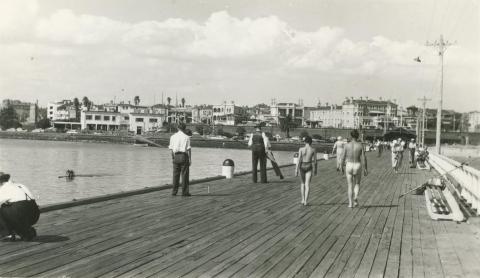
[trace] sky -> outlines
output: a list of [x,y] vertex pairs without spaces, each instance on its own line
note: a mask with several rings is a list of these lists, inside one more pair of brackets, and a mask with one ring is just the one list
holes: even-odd
[[[273,98],[278,102],[302,102],[313,107],[319,102],[341,104],[346,97],[364,97],[396,100],[401,106],[420,105],[418,99],[424,96],[431,99],[426,106],[436,108],[440,94],[440,61],[437,48],[425,45],[439,40],[441,33],[450,43],[444,55],[444,108],[465,112],[480,109],[480,3],[475,0],[274,0],[268,1],[148,0],[0,0],[0,99],[9,98],[32,102],[38,100],[42,107],[50,101],[87,97],[97,103],[122,100],[131,101],[138,95],[143,105],[160,103],[167,98],[185,98],[187,105],[220,103],[233,101],[238,105],[270,104]],[[421,63],[414,61],[414,57],[420,57]]]

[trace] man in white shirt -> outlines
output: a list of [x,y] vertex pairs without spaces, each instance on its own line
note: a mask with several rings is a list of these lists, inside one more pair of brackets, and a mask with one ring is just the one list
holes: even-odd
[[31,192],[23,185],[9,181],[10,175],[0,172],[0,238],[10,234],[12,240],[15,240],[15,233],[25,240],[32,240],[36,235],[36,230],[32,227],[38,220],[40,212]]
[[266,158],[267,160],[266,154],[270,148],[270,143],[268,137],[262,132],[260,127],[256,127],[255,133],[252,133],[249,139],[248,145],[252,150],[252,179],[255,184],[257,181],[257,166],[260,162],[260,179],[261,183],[267,183],[266,162]]
[[182,196],[191,196],[189,192],[187,177],[187,170],[191,163],[191,154],[190,137],[185,134],[186,125],[183,123],[178,123],[178,132],[171,136],[170,139],[169,149],[171,150],[171,153],[173,165],[173,190],[172,194],[173,196],[177,195],[179,185],[180,177],[182,182]]

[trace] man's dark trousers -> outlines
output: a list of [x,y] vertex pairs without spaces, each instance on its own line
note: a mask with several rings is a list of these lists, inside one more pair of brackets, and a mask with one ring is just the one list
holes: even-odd
[[257,181],[257,165],[260,161],[260,177],[261,183],[267,183],[266,164],[266,154],[264,149],[263,149],[256,151],[252,151],[252,174],[253,182],[256,183]]
[[410,161],[413,166],[415,163],[415,148],[410,148]]
[[187,179],[188,179],[187,172],[189,165],[188,155],[186,154],[182,154],[186,156],[185,162],[179,163],[173,163],[173,190],[172,195],[176,195],[177,194],[180,181],[180,177],[181,178],[182,186],[182,195],[188,194],[189,193],[189,189],[188,187],[189,183]]

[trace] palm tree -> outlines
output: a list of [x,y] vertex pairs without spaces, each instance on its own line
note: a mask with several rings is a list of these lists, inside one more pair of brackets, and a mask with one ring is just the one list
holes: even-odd
[[185,107],[185,102],[186,102],[185,98],[183,98],[181,99],[182,107]]
[[76,96],[73,100],[73,104],[75,109],[76,114],[75,114],[76,116],[75,117],[76,121],[79,121],[79,115],[80,105],[79,101],[77,97]]
[[84,96],[82,100],[82,102],[83,106],[87,108],[87,111],[91,110],[90,109],[91,103],[89,99],[87,98],[89,97]]
[[138,106],[140,102],[140,100],[139,96],[135,96],[134,99],[135,106]]
[[167,97],[167,102],[169,107],[172,99],[169,97]]

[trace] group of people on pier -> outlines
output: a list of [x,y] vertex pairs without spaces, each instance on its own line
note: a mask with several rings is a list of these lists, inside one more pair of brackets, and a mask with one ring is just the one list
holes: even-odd
[[[36,235],[36,230],[32,227],[38,220],[40,211],[31,192],[23,185],[11,182],[8,174],[0,172],[0,238],[9,235],[13,240],[17,234],[24,240],[32,240]],[[366,145],[360,139],[359,130],[352,130],[349,139],[338,137],[333,146],[332,155],[336,153],[336,170],[345,174],[347,182],[348,208],[353,208],[359,205],[358,199],[362,174],[368,176],[368,169],[366,155]],[[187,197],[191,196],[189,189],[189,170],[192,163],[192,154],[190,138],[192,134],[186,127],[185,123],[179,123],[177,132],[170,137],[169,147],[173,168],[173,188],[172,195],[177,196],[181,184],[181,195]],[[271,161],[277,175],[282,179],[283,177],[278,166],[274,160],[269,139],[260,127],[256,127],[254,132],[250,136],[248,142],[252,155],[252,181],[257,184],[258,180],[257,170],[260,169],[260,183],[267,183],[267,160]],[[368,151],[377,149],[377,156],[381,157],[383,152],[389,149],[392,155],[392,167],[397,174],[402,163],[404,152],[408,149],[410,166],[415,167],[415,162],[427,159],[428,151],[422,147],[418,147],[413,138],[407,145],[405,140],[398,138],[390,142],[378,140],[368,146]],[[310,136],[305,136],[302,141],[306,144],[298,150],[298,161],[295,167],[295,175],[300,177],[300,186],[301,204],[307,206],[312,177],[317,175],[317,153]],[[417,160],[414,158],[418,152]]]

